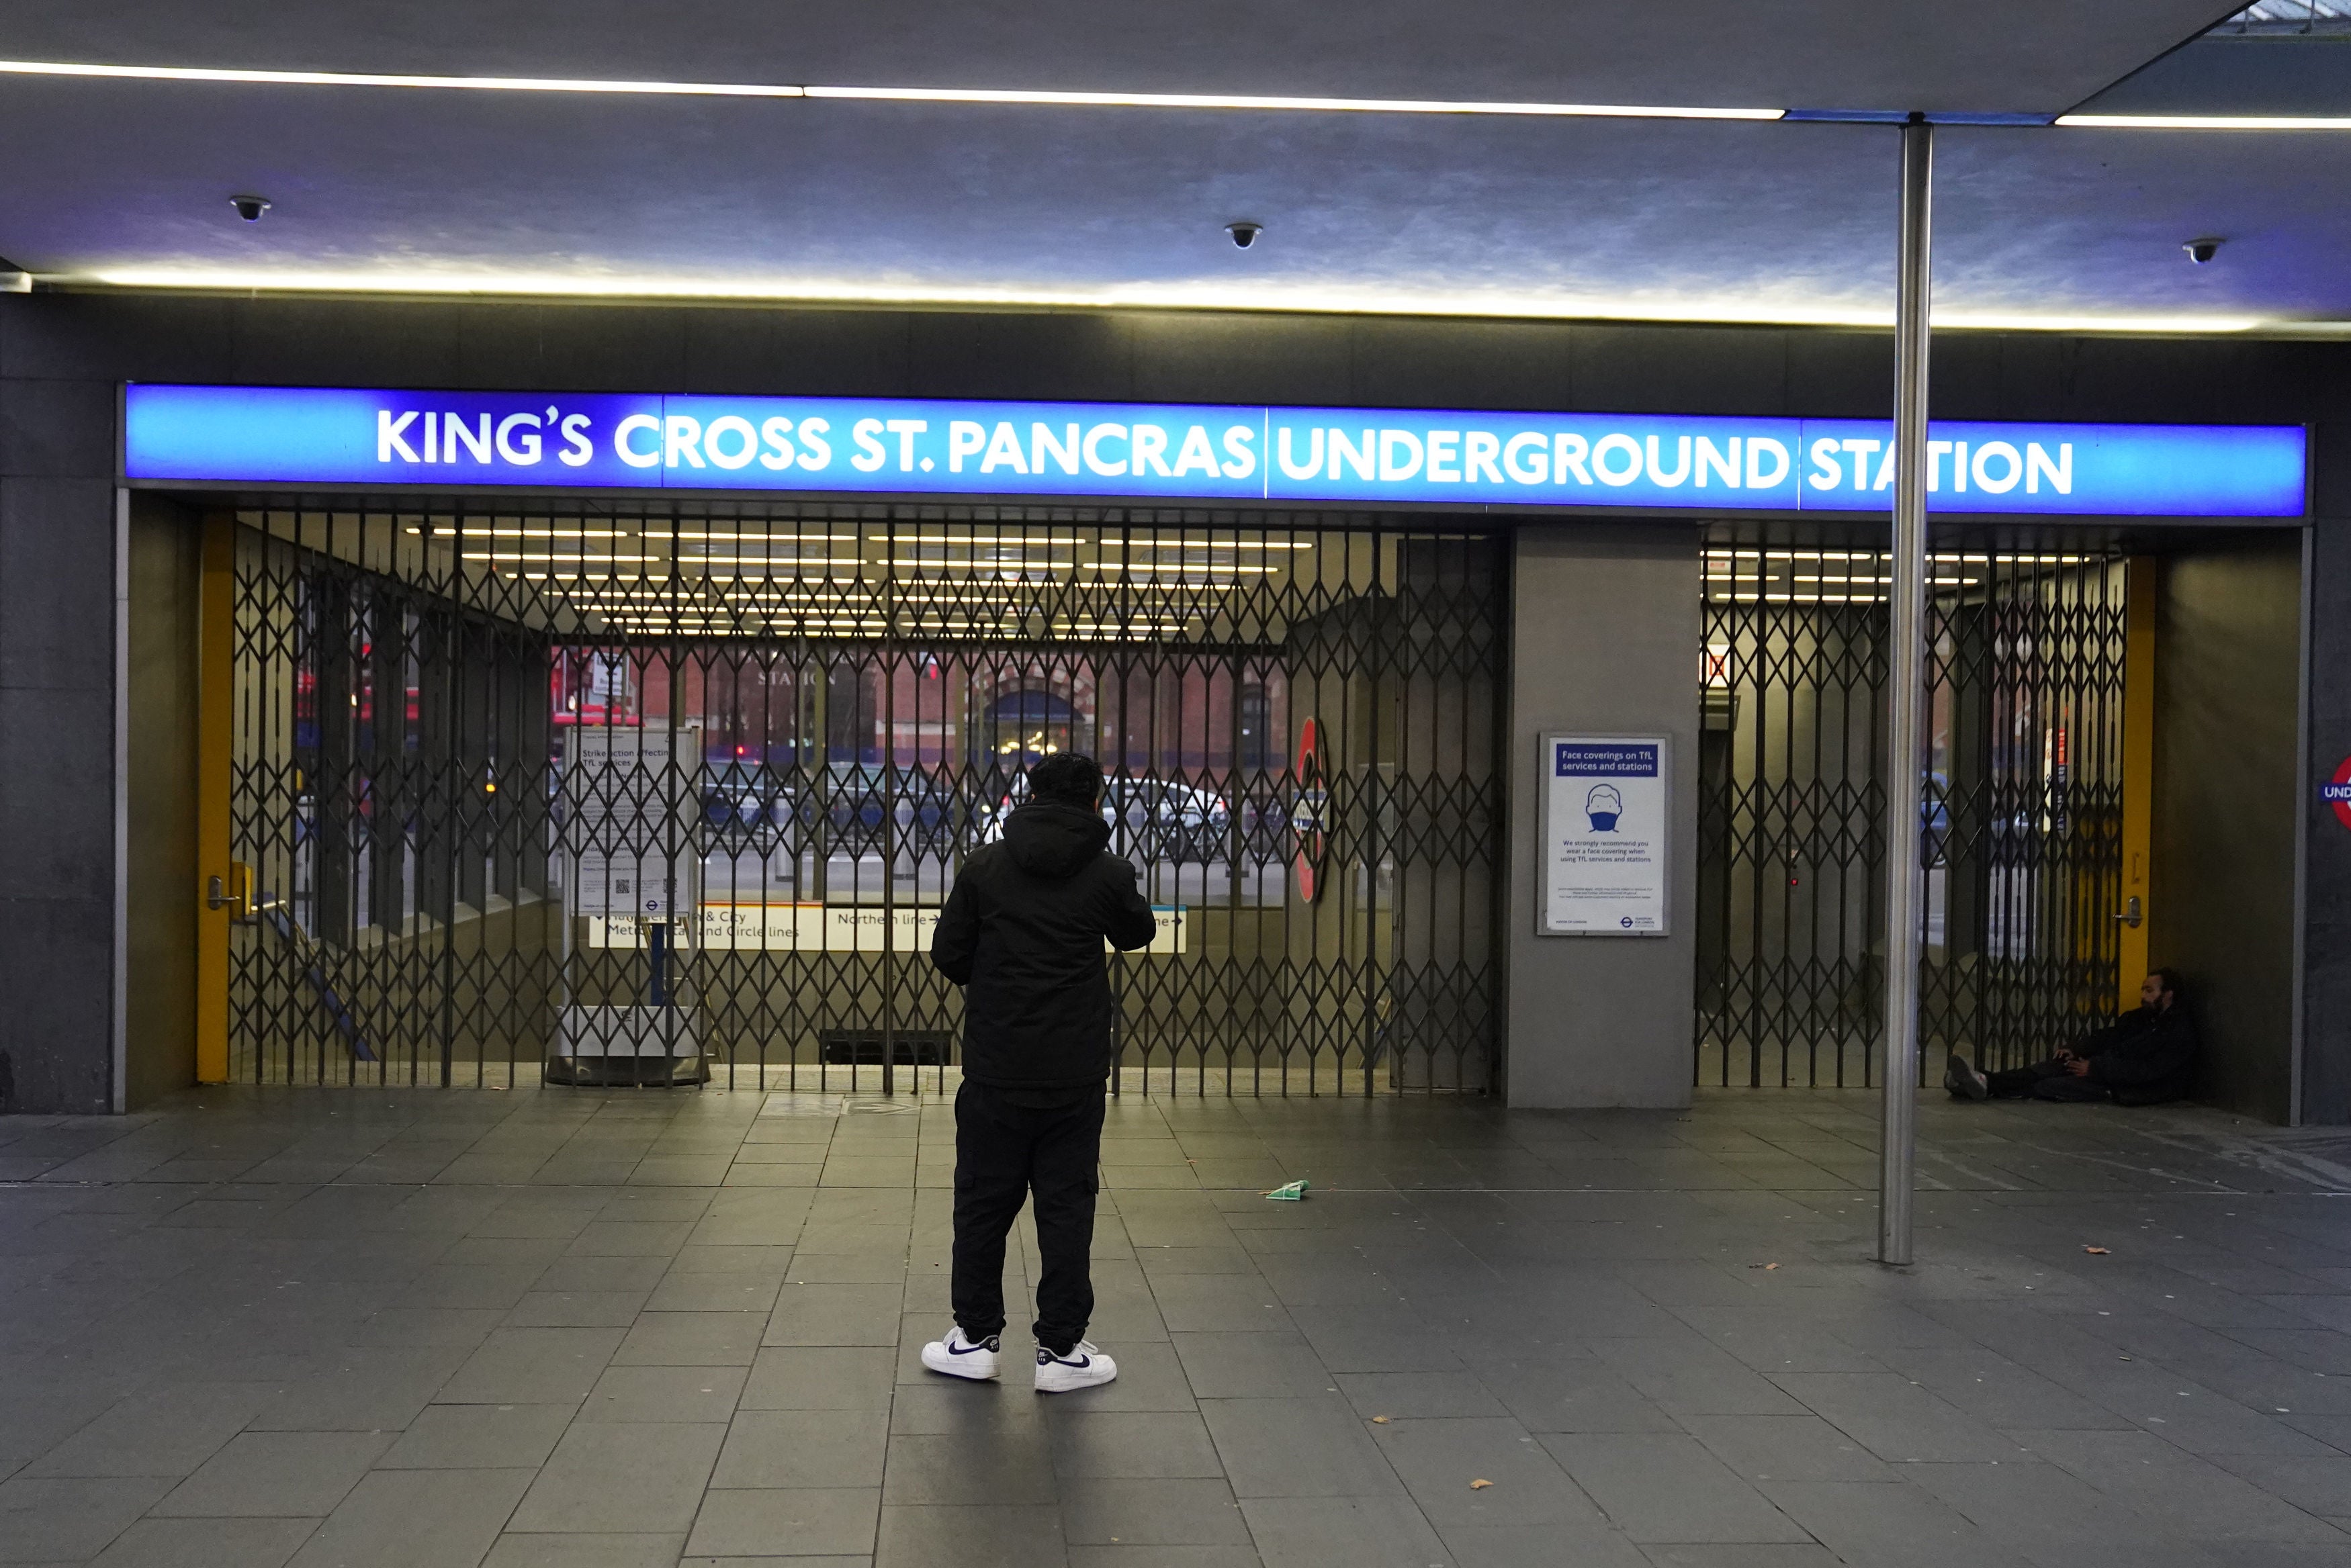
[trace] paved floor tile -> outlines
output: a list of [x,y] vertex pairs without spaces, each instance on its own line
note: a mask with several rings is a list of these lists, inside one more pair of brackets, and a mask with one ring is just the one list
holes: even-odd
[[1816,1416],[1717,1416],[1683,1417],[1683,1425],[1713,1455],[1745,1480],[1896,1480],[1898,1476],[1852,1436]]
[[1525,1525],[1458,1524],[1439,1527],[1439,1535],[1455,1568],[1651,1568],[1650,1560],[1624,1533],[1605,1525]]
[[759,1343],[766,1345],[841,1346],[895,1345],[904,1288],[896,1285],[814,1283],[787,1283],[781,1290]]
[[691,1526],[723,1439],[725,1430],[715,1423],[580,1423],[568,1430],[512,1517],[514,1531],[681,1531]]
[[2057,1433],[2020,1432],[2011,1434],[2037,1458],[2080,1478],[2096,1490],[2191,1541],[2297,1542],[2341,1545],[2351,1542],[2351,1536],[2283,1499],[2147,1433],[2074,1432]]
[[684,1533],[508,1533],[501,1535],[484,1561],[481,1568],[675,1568],[686,1540]]
[[1901,1568],[1932,1564],[1936,1568],[2025,1568],[2028,1559],[1926,1491],[1906,1484],[1823,1481],[1777,1483],[1769,1491],[1781,1509],[1847,1562]]
[[1318,1397],[1204,1400],[1201,1408],[1236,1493],[1243,1498],[1377,1496],[1402,1492],[1400,1481],[1350,1406],[1334,1394]]
[[636,1320],[613,1358],[614,1366],[747,1366],[754,1363],[764,1324],[756,1314],[727,1312],[646,1312]]
[[1270,1332],[1195,1334],[1171,1333],[1171,1343],[1195,1395],[1200,1399],[1301,1397],[1337,1391],[1338,1384],[1302,1335],[1288,1329]]
[[1084,1544],[1072,1542],[1066,1547],[1069,1568],[1262,1568],[1262,1559],[1252,1545],[1123,1544]]
[[606,1368],[579,1411],[580,1420],[596,1423],[726,1421],[731,1418],[747,1378],[747,1368],[737,1366],[615,1366]]
[[465,1351],[448,1347],[353,1347],[339,1353],[329,1369],[283,1389],[256,1413],[249,1426],[255,1430],[328,1431],[394,1431],[408,1425],[468,1358]]
[[283,1568],[319,1526],[317,1519],[224,1518],[220,1519],[146,1519],[132,1524],[93,1561],[92,1568]]
[[434,1397],[441,1402],[502,1404],[577,1402],[588,1396],[621,1343],[625,1332],[615,1327],[499,1328],[475,1352]]
[[873,1568],[1057,1568],[1067,1561],[1059,1511],[1048,1505],[984,1505],[883,1506]]
[[1436,1532],[1406,1499],[1376,1497],[1292,1496],[1244,1499],[1240,1505],[1266,1568],[1425,1568],[1446,1561],[1447,1552]]
[[889,1429],[888,1417],[882,1411],[743,1410],[735,1415],[710,1483],[715,1488],[878,1488],[882,1482]]
[[424,1409],[376,1463],[381,1469],[536,1469],[544,1462],[575,1415],[575,1407],[565,1405],[435,1405]]
[[985,1442],[974,1444],[961,1436],[893,1435],[889,1438],[884,1501],[892,1504],[1004,1505],[1052,1503],[1059,1495],[1049,1447],[1041,1428],[1021,1431],[1008,1430]]
[[193,1383],[165,1386],[122,1400],[26,1467],[22,1473],[35,1477],[136,1476],[186,1477],[230,1439],[277,1394],[269,1385]]
[[1061,1503],[1066,1536],[1070,1543],[1150,1545],[1247,1545],[1250,1539],[1232,1490],[1220,1475],[1214,1479],[1143,1479],[1072,1480],[1062,1484]]
[[1054,1410],[1049,1422],[1052,1463],[1061,1477],[1095,1479],[1222,1478],[1224,1470],[1203,1419],[1194,1412],[1129,1412],[1069,1409],[1064,1406]]
[[1547,1525],[1603,1523],[1603,1515],[1544,1449],[1517,1423],[1506,1417],[1407,1418],[1376,1428],[1374,1438],[1424,1513],[1441,1531],[1452,1525]]
[[1569,1475],[1614,1522],[1636,1542],[1679,1543],[1709,1542],[1743,1543],[1800,1542],[1811,1538],[1757,1490],[1705,1451],[1695,1438],[1648,1434],[1551,1434],[1539,1439]]
[[755,1358],[741,1400],[745,1408],[888,1409],[895,1384],[895,1355],[891,1349],[821,1346],[762,1347]]
[[688,1556],[859,1556],[873,1552],[881,1494],[874,1489],[789,1488],[713,1490],[705,1501],[685,1548]]
[[158,1515],[237,1516],[323,1516],[332,1511],[394,1439],[391,1434],[329,1432],[246,1432],[232,1439],[154,1508]]
[[325,1521],[292,1560],[297,1568],[475,1568],[495,1542],[536,1474],[535,1468],[461,1470],[378,1470],[365,1477]]

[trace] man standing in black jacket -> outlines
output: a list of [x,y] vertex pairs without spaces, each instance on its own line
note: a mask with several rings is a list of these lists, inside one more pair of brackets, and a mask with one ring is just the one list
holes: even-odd
[[2086,1037],[2077,1048],[2060,1048],[2053,1057],[2030,1066],[1984,1074],[1954,1052],[1949,1058],[1944,1085],[1956,1099],[2024,1098],[2070,1102],[2110,1100],[2126,1106],[2156,1105],[2185,1097],[2193,1089],[2198,1043],[2193,1023],[2179,1003],[2177,975],[2168,969],[2156,969],[2142,981],[2140,1008]]
[[1000,841],[977,849],[961,868],[935,928],[930,956],[942,975],[966,989],[962,1084],[957,1095],[951,1331],[923,1348],[925,1366],[951,1376],[995,1378],[1005,1317],[1002,1284],[1006,1237],[1025,1199],[1032,1200],[1042,1264],[1037,1294],[1035,1387],[1055,1393],[1110,1382],[1116,1364],[1083,1337],[1094,1305],[1090,1266],[1106,1078],[1113,1065],[1113,1014],[1103,943],[1132,950],[1150,944],[1156,924],[1132,863],[1106,851],[1111,830],[1099,813],[1103,778],[1092,758],[1068,753],[1047,756],[1029,774],[1031,802],[1008,815]]

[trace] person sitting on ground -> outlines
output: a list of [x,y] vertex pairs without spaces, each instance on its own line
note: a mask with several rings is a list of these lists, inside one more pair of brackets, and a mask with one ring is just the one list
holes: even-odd
[[2194,1024],[2179,1002],[2177,974],[2168,968],[2152,971],[2141,982],[2141,1007],[2087,1036],[2077,1047],[2060,1048],[2053,1057],[2029,1066],[1985,1074],[1955,1052],[1949,1057],[1944,1085],[1955,1098],[1979,1101],[1994,1098],[2030,1098],[2064,1102],[2111,1101],[2126,1106],[2157,1105],[2186,1097],[2193,1087],[2198,1044]]
[[1104,778],[1092,758],[1063,752],[1044,757],[1029,774],[1031,802],[1008,815],[1001,840],[976,849],[959,870],[935,929],[930,958],[942,975],[966,991],[961,1085],[956,1096],[950,1331],[922,1349],[922,1365],[938,1374],[980,1381],[998,1376],[1007,1234],[1026,1200],[1032,1205],[1041,1267],[1037,1288],[1035,1389],[1050,1394],[1106,1384],[1118,1375],[1114,1360],[1084,1338],[1094,1303],[1090,1270],[1106,1081],[1113,1065],[1114,1004],[1107,976],[1104,941],[1127,951],[1150,945],[1157,926],[1133,863],[1108,851],[1110,829],[1100,810]]

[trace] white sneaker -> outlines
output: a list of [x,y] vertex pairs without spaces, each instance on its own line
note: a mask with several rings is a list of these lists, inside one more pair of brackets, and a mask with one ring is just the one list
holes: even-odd
[[926,1368],[944,1375],[975,1380],[989,1380],[998,1377],[999,1337],[992,1335],[979,1342],[969,1341],[957,1324],[942,1340],[926,1343],[922,1352],[922,1360]]
[[1039,1393],[1061,1393],[1105,1384],[1117,1377],[1116,1362],[1089,1341],[1081,1341],[1065,1355],[1058,1356],[1041,1345],[1037,1347],[1035,1386]]

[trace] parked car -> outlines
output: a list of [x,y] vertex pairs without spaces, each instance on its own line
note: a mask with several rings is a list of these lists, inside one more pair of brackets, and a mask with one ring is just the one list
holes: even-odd
[[[1176,780],[1118,775],[1106,780],[1101,815],[1113,828],[1112,851],[1148,862],[1221,860],[1226,856],[1231,816],[1227,802],[1213,792]],[[1024,773],[1014,777],[982,826],[981,840],[993,841],[1001,836],[1003,817],[1030,799],[1028,775]]]
[[756,763],[734,760],[707,772],[702,788],[704,820],[711,828],[737,831],[782,826],[792,821],[795,792],[790,783]]
[[800,796],[799,817],[805,828],[825,830],[831,853],[859,855],[877,852],[883,846],[883,823],[890,823],[897,846],[934,853],[944,852],[966,816],[963,793],[946,770],[933,771],[918,765],[886,766],[834,762],[817,774],[809,791]]

